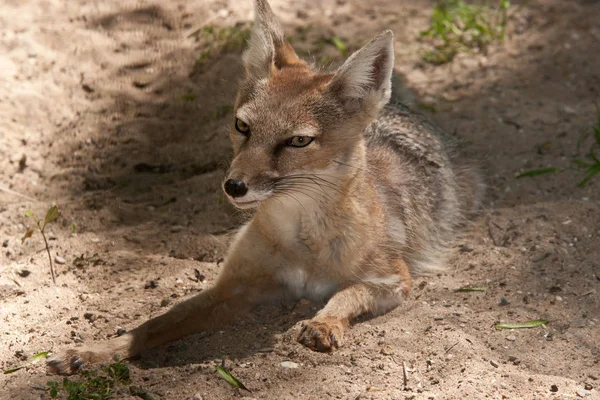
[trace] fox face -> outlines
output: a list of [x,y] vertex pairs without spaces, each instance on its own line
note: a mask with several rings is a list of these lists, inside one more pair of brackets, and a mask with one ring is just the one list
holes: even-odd
[[243,58],[246,72],[237,97],[230,135],[234,156],[224,184],[224,189],[232,203],[239,208],[251,208],[271,198],[302,196],[314,200],[324,193],[323,187],[331,189],[340,176],[352,173],[351,166],[356,165],[357,158],[364,157],[363,130],[376,116],[389,99],[391,88],[390,82],[393,63],[392,33],[388,31],[381,34],[352,56],[333,74],[321,74],[313,71],[309,65],[298,57],[289,43],[285,41],[282,30],[266,1],[257,0],[256,22]]

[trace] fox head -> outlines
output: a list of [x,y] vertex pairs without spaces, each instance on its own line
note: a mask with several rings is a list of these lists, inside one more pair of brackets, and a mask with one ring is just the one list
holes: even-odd
[[391,79],[394,57],[392,32],[388,30],[377,36],[350,57],[338,70],[331,74],[322,74],[313,70],[307,63],[299,58],[290,44],[285,40],[283,31],[266,0],[255,0],[255,23],[243,58],[245,75],[238,92],[230,136],[233,145],[234,157],[224,183],[224,189],[232,203],[239,208],[251,208],[271,198],[300,195],[313,199],[341,178],[356,171],[356,166],[364,163],[365,154],[363,132],[389,100],[391,93]]

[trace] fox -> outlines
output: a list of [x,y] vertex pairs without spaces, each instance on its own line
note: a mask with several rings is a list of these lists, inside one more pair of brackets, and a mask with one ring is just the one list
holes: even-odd
[[195,333],[219,329],[246,314],[259,304],[284,298],[325,303],[312,319],[300,323],[297,342],[316,352],[331,352],[344,345],[344,336],[354,318],[364,314],[379,315],[398,307],[410,291],[413,277],[443,271],[447,254],[467,221],[477,214],[485,188],[477,168],[464,161],[452,140],[432,122],[399,103],[390,103],[394,55],[394,37],[390,29],[380,33],[331,73],[323,73],[297,56],[267,0],[255,0],[255,21],[243,55],[244,75],[240,82],[230,128],[233,158],[223,183],[223,190],[234,207],[252,211],[252,217],[241,227],[232,241],[216,284],[118,337],[82,347],[66,348],[48,360],[49,370],[61,374],[75,374],[83,365],[129,358],[146,350]]

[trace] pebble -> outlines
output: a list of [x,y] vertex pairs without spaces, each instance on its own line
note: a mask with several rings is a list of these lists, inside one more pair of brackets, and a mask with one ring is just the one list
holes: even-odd
[[58,264],[65,264],[66,260],[63,258],[59,256],[56,256],[55,258],[55,262]]
[[186,398],[186,400],[203,400],[202,396],[198,393],[196,393],[196,394],[190,397]]
[[553,392],[558,392],[558,390],[559,390],[557,385],[553,384],[552,386],[551,384],[550,391]]
[[197,268],[194,268],[194,273],[195,277],[198,282],[204,282],[204,281],[206,278],[206,276],[200,272]]
[[511,341],[516,341],[516,336],[512,335],[510,335],[506,337],[506,340]]
[[30,275],[32,273],[29,270],[25,269],[21,270],[20,269],[17,273],[20,277],[24,278]]
[[593,385],[589,384],[590,383],[585,383],[584,388],[587,390],[591,390],[593,389]]
[[126,330],[124,328],[118,327],[117,330],[117,336],[121,336],[126,333]]
[[172,233],[176,233],[181,231],[186,227],[179,225],[175,225],[171,227],[171,231]]
[[170,299],[166,298],[162,300],[160,304],[161,307],[166,307],[171,303]]
[[581,389],[577,389],[579,390],[576,390],[576,394],[580,397],[586,397],[590,395],[591,393],[586,390]]
[[85,314],[84,312],[84,318],[90,321],[90,322],[94,322],[97,318],[98,317],[94,314],[90,312],[86,312]]
[[281,364],[282,367],[284,368],[295,369],[299,367],[299,364],[296,363],[291,361],[283,361]]
[[156,289],[154,288],[158,287],[158,281],[154,280],[153,280],[146,282],[146,283],[144,287],[146,289]]
[[499,364],[496,362],[492,360],[490,360],[490,364],[495,368],[498,368]]

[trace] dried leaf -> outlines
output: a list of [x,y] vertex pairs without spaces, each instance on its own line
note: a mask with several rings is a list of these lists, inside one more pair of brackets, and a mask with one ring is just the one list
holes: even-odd
[[486,287],[480,286],[474,286],[472,287],[464,287],[457,289],[456,288],[456,292],[484,292],[488,289]]
[[218,365],[216,368],[217,372],[233,387],[238,389],[242,389],[247,391],[250,392],[250,390],[245,387],[243,383],[242,383],[235,377],[223,367]]
[[522,323],[515,323],[499,324],[495,325],[496,330],[497,329],[514,329],[533,328],[544,325],[548,324],[550,322],[547,320],[532,320]]
[[22,245],[26,239],[31,238],[34,232],[34,229],[30,228],[29,228],[24,235],[21,240]]
[[47,224],[52,222],[58,218],[60,214],[59,211],[58,206],[54,205],[48,209],[47,213],[45,217],[42,229]]

